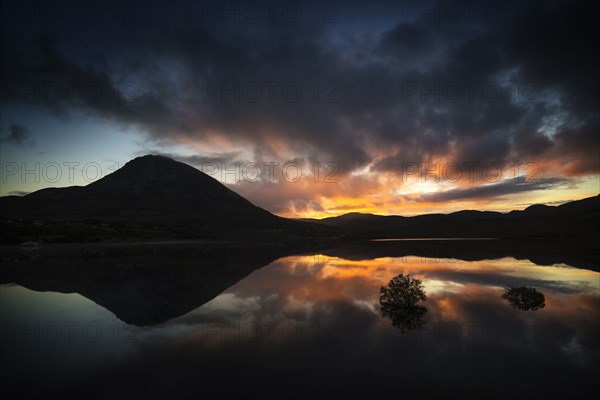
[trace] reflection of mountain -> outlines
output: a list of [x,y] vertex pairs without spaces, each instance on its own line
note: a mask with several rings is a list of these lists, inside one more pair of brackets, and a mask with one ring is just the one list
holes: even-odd
[[302,249],[256,247],[188,244],[154,245],[150,244],[107,245],[66,245],[46,246],[39,254],[4,253],[2,259],[4,265],[0,271],[0,283],[15,283],[37,291],[53,291],[67,293],[77,292],[109,310],[126,323],[137,325],[154,325],[184,314],[206,303],[252,272],[276,259]]
[[410,276],[400,274],[390,280],[387,285],[380,288],[380,304],[382,316],[390,318],[393,326],[397,328],[403,333],[422,327],[425,322],[423,318],[427,312],[427,308],[416,303],[422,301],[426,301],[427,297],[422,287],[422,282],[418,279],[410,278]]
[[533,287],[522,286],[520,287],[516,287],[506,288],[503,292],[501,297],[509,303],[513,308],[524,311],[536,311],[545,308],[545,298],[544,294]]
[[50,242],[96,241],[133,238],[137,240],[144,239],[167,239],[190,238],[194,239],[283,240],[298,237],[317,237],[330,236],[336,230],[329,227],[278,217],[254,205],[213,178],[192,167],[165,157],[149,155],[132,160],[115,172],[85,187],[51,188],[41,190],[23,197],[11,196],[0,198],[0,242],[18,242],[30,240]]
[[507,213],[465,210],[449,214],[428,214],[411,217],[393,216],[381,216],[369,214],[352,213],[320,220],[307,220],[350,231],[349,238],[404,238],[427,237],[480,237],[513,238],[552,237],[571,238],[576,236],[580,238],[594,238],[597,234],[597,228],[600,224],[600,195],[593,197],[568,203],[556,207],[541,205],[533,205],[522,211],[514,211]]

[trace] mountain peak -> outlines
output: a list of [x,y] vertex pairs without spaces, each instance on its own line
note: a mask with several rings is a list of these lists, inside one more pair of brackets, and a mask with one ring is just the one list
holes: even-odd
[[173,159],[169,157],[163,155],[157,154],[149,154],[141,156],[140,156],[133,159],[128,162],[127,164],[131,163],[162,162],[178,162]]
[[150,154],[135,158],[126,163],[121,169],[130,169],[134,168],[142,170],[151,170],[156,173],[163,172],[171,172],[197,170],[189,165],[179,162],[171,158],[161,155]]
[[89,187],[95,189],[105,189],[105,188],[125,190],[130,190],[141,185],[147,185],[174,184],[175,181],[188,180],[199,180],[204,184],[215,185],[219,183],[195,168],[167,157],[160,155],[145,155],[134,159],[128,162],[122,167],[113,173],[96,182],[92,183]]

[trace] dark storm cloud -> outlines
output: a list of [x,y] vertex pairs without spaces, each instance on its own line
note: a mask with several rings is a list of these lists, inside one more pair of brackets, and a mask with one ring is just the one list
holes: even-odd
[[406,56],[413,56],[416,54],[425,52],[433,46],[431,32],[416,24],[400,24],[383,35],[381,41],[382,46],[384,51],[388,51]]
[[598,86],[598,78],[596,72],[598,65],[598,54],[595,50],[598,44],[598,35],[597,16],[600,9],[597,3],[569,2],[555,4],[548,2],[539,4],[535,9],[535,19],[525,19],[510,32],[506,47],[506,54],[509,62],[520,65],[519,75],[522,79],[538,83],[541,87],[560,90],[560,95],[565,107],[576,113],[588,117],[587,112],[597,113],[599,102],[597,90]]
[[542,178],[534,181],[516,180],[509,180],[499,183],[487,185],[477,186],[465,189],[453,189],[420,196],[426,201],[439,202],[466,199],[477,199],[498,197],[503,195],[527,192],[537,190],[547,190],[568,184],[571,180],[562,178]]
[[[398,21],[382,34],[373,34],[367,22],[360,30],[344,30],[342,12],[338,24],[316,24],[312,21],[223,21],[223,16],[208,14],[203,5],[183,2],[167,10],[155,4],[140,8],[133,23],[107,21],[105,12],[85,30],[81,21],[36,29],[31,20],[7,21],[3,29],[12,39],[3,43],[2,74],[3,100],[38,104],[63,113],[78,109],[138,127],[157,139],[204,141],[221,136],[240,149],[251,150],[257,159],[281,158],[285,152],[301,156],[308,162],[335,162],[341,175],[370,164],[375,171],[396,171],[404,162],[422,162],[448,156],[460,162],[511,164],[561,157],[576,159],[563,173],[570,175],[597,173],[598,143],[594,139],[598,134],[597,22],[598,6],[591,3],[555,2],[529,2],[525,8],[506,2],[493,17],[469,12],[467,2],[459,4],[462,18],[454,19],[426,12],[407,15],[401,1],[390,15]],[[46,98],[35,88],[47,84],[67,86],[69,96]],[[215,162],[223,159],[223,154],[215,154]],[[496,193],[485,188],[482,195]]]
[[[111,78],[106,71],[92,65],[81,66],[67,57],[58,49],[59,43],[50,35],[44,34],[33,38],[32,49],[38,50],[26,55],[20,54],[23,48],[13,45],[3,46],[3,52],[9,56],[10,62],[2,62],[2,94],[4,102],[22,102],[47,107],[58,114],[64,114],[74,109],[85,109],[106,117],[129,123],[144,124],[155,129],[165,129],[178,125],[168,106],[158,97],[145,93],[135,93],[139,90],[136,82],[120,82]],[[25,47],[27,43],[17,43]]]
[[237,163],[241,163],[240,158],[240,152],[230,152],[213,154],[206,156],[195,155],[185,156],[157,151],[153,151],[152,154],[161,155],[196,167],[202,170],[209,166],[221,168],[222,165],[231,167]]
[[583,122],[580,126],[571,127],[565,126],[558,131],[555,138],[557,145],[556,158],[562,158],[562,161],[568,163],[569,168],[568,172],[573,175],[588,174],[596,174],[600,173],[600,122],[596,117],[596,120]]
[[7,143],[22,147],[31,147],[35,146],[35,141],[31,139],[31,134],[28,128],[24,127],[26,126],[11,124],[8,129],[8,132],[5,136],[1,138],[1,141]]

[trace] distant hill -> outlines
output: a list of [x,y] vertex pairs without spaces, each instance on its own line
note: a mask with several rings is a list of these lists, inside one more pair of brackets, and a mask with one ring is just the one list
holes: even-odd
[[412,217],[392,216],[384,216],[369,214],[351,213],[319,220],[305,220],[343,229],[348,232],[346,238],[364,239],[381,238],[413,238],[436,237],[448,238],[457,237],[532,238],[557,237],[572,238],[576,237],[588,239],[597,237],[600,224],[600,195],[556,206],[532,205],[524,210],[505,213],[485,211],[465,210],[447,214],[426,214]]
[[85,187],[50,188],[37,191],[23,197],[11,196],[0,198],[0,216],[2,231],[0,238],[3,242],[15,242],[30,240],[51,242],[156,239],[181,239],[254,240],[275,241],[311,237],[327,237],[335,235],[335,230],[324,226],[282,218],[254,205],[213,178],[190,166],[163,156],[147,155],[130,161],[117,171]]

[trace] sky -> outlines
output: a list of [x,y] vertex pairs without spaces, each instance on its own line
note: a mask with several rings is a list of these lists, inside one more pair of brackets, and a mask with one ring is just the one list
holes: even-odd
[[42,188],[86,185],[118,169],[129,160],[147,154],[161,154],[189,164],[223,182],[255,204],[281,216],[319,218],[353,212],[408,215],[469,209],[508,211],[539,203],[553,205],[600,194],[598,6],[595,2],[559,1],[367,1],[199,1],[51,2],[27,1],[2,4],[0,136],[0,195],[23,195]]

